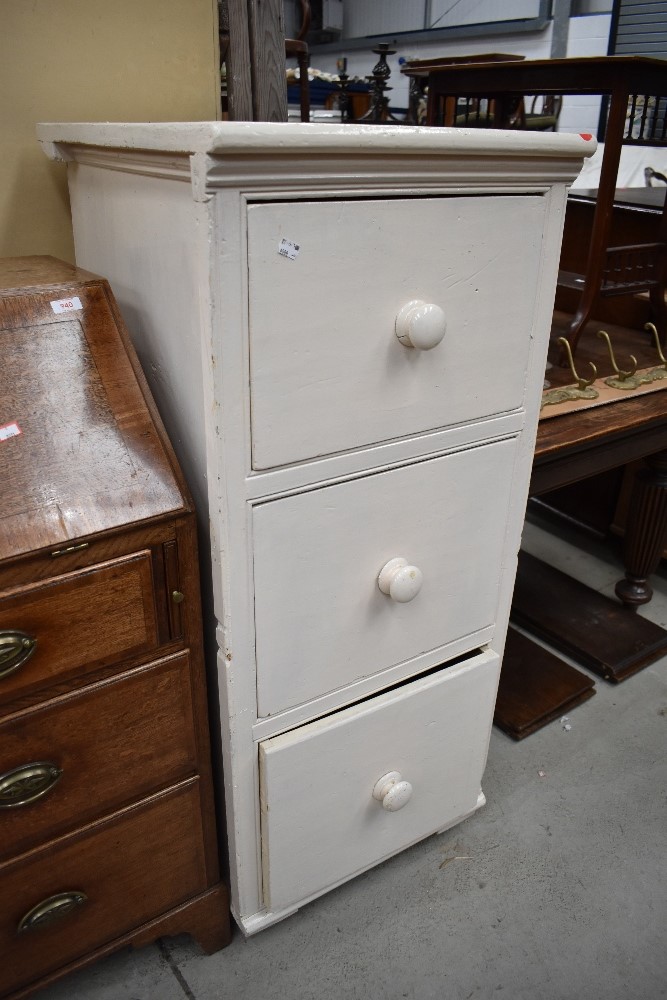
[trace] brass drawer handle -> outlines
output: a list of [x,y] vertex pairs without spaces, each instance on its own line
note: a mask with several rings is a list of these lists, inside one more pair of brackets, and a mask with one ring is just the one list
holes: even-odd
[[19,630],[0,630],[0,679],[10,674],[21,667],[26,660],[34,653],[37,643],[37,639]]
[[16,808],[33,802],[48,793],[60,779],[62,772],[55,764],[48,762],[35,762],[18,767],[0,775],[0,809]]
[[77,891],[56,894],[39,903],[23,916],[16,929],[19,934],[44,928],[63,918],[87,901],[87,897],[84,893]]

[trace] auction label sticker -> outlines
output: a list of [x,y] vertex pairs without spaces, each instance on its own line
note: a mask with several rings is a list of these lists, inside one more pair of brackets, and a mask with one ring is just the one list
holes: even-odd
[[282,256],[289,258],[287,259],[295,260],[298,255],[301,247],[297,244],[284,238],[281,238],[278,248],[278,253]]
[[79,297],[74,296],[70,298],[52,301],[50,303],[52,309],[55,314],[59,314],[81,310],[83,307]]
[[22,433],[19,426],[16,422],[12,422],[0,426],[0,442],[19,435]]

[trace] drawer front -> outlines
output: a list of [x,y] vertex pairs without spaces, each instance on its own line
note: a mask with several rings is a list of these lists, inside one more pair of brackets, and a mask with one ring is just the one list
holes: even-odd
[[[263,718],[440,647],[494,624],[515,452],[515,440],[511,439],[259,505],[254,510],[253,519],[258,712]],[[421,570],[423,582],[418,595],[404,604],[381,591],[377,581],[382,568],[396,557]]]
[[[96,666],[117,661],[155,649],[158,645],[158,629],[150,551],[143,551],[130,556],[98,564],[85,570],[59,576],[0,596],[0,665],[0,703],[19,693],[74,675],[81,675]],[[9,643],[12,635],[26,636],[28,657],[23,658],[20,648],[15,652]]]
[[0,860],[11,857],[126,804],[196,772],[196,753],[188,655],[182,653],[50,702],[43,707],[22,713],[0,724]]
[[321,891],[466,816],[476,808],[485,764],[499,670],[498,656],[489,652],[388,693],[260,744],[260,765],[264,886],[267,906],[275,911]]
[[[540,196],[467,197],[251,205],[248,212],[249,302],[252,462],[255,469],[273,467],[510,411],[522,405],[536,291],[538,287],[545,200]],[[408,302],[421,301],[442,309],[446,325],[444,340],[430,350],[404,346],[395,335],[395,318]],[[300,245],[296,260],[279,255],[277,246],[283,237]]]
[[[88,830],[85,834],[68,837],[15,863],[0,866],[0,953],[3,957],[0,969],[0,993],[34,980],[177,905],[206,888],[206,879],[198,784],[196,780]],[[26,916],[47,900],[51,900],[41,926],[18,930]]]

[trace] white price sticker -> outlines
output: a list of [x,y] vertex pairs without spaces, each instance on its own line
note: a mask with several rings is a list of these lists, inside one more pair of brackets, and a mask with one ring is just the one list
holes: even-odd
[[279,244],[278,253],[282,256],[289,258],[287,259],[295,260],[299,253],[300,249],[299,245],[282,237]]
[[13,422],[0,426],[0,442],[19,435],[22,433],[20,427],[16,422]]
[[52,301],[50,303],[52,309],[55,314],[60,314],[68,312],[77,311],[81,310],[83,307],[79,297],[74,296],[70,298]]

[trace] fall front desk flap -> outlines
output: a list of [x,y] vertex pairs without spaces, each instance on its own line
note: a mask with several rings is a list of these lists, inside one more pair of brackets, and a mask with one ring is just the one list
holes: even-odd
[[128,353],[130,349],[105,281],[50,257],[0,260],[0,480],[3,489],[0,510],[0,560],[31,550],[55,546],[126,523],[128,506],[137,522],[183,507],[169,455],[153,425],[148,407]]

